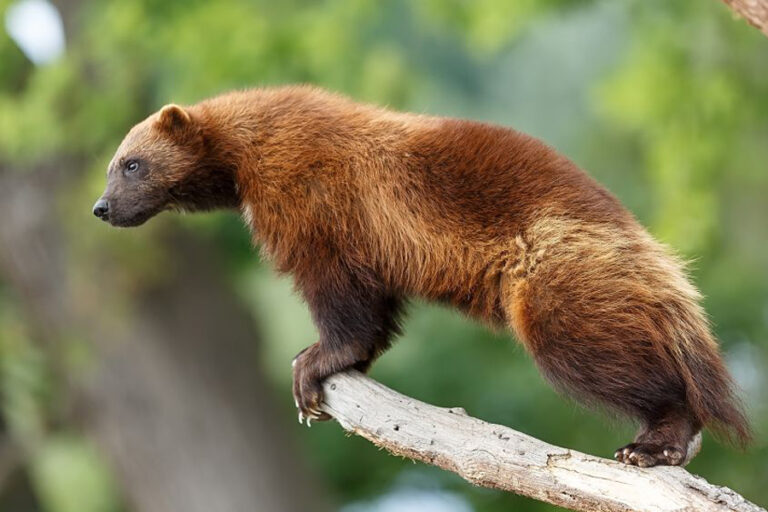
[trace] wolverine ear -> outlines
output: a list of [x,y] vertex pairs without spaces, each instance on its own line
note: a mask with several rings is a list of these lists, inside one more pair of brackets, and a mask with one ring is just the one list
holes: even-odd
[[167,104],[160,110],[157,124],[159,128],[171,133],[182,133],[192,126],[192,120],[188,112],[181,107],[175,104]]

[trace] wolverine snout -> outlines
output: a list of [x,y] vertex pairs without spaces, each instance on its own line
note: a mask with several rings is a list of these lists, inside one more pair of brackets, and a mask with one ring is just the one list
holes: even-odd
[[109,205],[107,200],[103,198],[100,198],[93,207],[93,214],[97,217],[103,220],[108,220],[109,216]]

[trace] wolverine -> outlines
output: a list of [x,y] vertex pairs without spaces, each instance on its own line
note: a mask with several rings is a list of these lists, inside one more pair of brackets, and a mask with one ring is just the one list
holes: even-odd
[[636,466],[685,465],[698,451],[704,426],[743,445],[750,439],[748,423],[700,302],[701,296],[687,277],[683,262],[653,238],[615,197],[565,157],[533,137],[508,128],[471,121],[396,112],[364,104],[308,85],[235,91],[188,106],[168,105],[131,129],[109,164],[106,189],[92,213],[116,227],[138,226],[164,210],[205,211],[221,208],[238,210],[264,254],[280,272],[290,274],[310,310],[320,338],[293,359],[293,393],[301,418],[324,421],[322,383],[330,375],[350,369],[366,371],[399,333],[403,304],[412,297],[449,304],[490,326],[510,328],[548,380],[562,392],[586,404],[607,407],[637,420],[641,427],[633,442],[615,451],[616,460]]

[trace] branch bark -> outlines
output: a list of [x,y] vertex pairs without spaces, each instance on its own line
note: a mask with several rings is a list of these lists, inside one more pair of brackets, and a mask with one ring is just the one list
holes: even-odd
[[326,381],[324,410],[335,418],[345,430],[363,437],[394,454],[425,462],[455,473],[475,485],[512,492],[574,510],[623,512],[630,511],[713,511],[766,512],[763,508],[751,503],[730,489],[711,484],[679,467],[639,468],[552,445],[506,427],[487,423],[469,416],[460,408],[441,408],[424,403],[398,393],[357,372],[348,372],[331,377]]
[[759,29],[768,37],[768,0],[723,0],[737,15],[747,20],[747,22]]

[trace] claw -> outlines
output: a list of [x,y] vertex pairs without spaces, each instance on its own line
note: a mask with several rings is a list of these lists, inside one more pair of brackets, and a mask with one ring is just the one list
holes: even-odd
[[307,420],[307,427],[311,428],[311,417],[308,417]]
[[299,424],[303,424],[304,416],[302,411],[299,411],[298,414],[298,420]]

